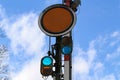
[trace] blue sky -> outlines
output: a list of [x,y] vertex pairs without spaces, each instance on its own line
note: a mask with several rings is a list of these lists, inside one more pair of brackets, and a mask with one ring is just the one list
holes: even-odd
[[[76,12],[77,16],[77,22],[73,30],[73,39],[74,43],[73,58],[73,80],[120,80],[120,58],[119,60],[120,54],[120,0],[82,0],[82,4],[79,8],[78,12]],[[7,36],[4,38],[0,38],[0,44],[4,44],[8,47],[10,58],[9,62],[10,70],[10,76],[12,80],[43,80],[42,77],[39,72],[39,65],[41,57],[48,54],[46,54],[46,53],[48,49],[48,37],[42,32],[40,30],[38,26],[38,17],[39,15],[47,6],[58,3],[61,3],[61,0],[42,0],[44,1],[38,0],[0,0],[0,27],[3,31],[3,33]],[[51,80],[51,77],[49,77],[49,80]]]

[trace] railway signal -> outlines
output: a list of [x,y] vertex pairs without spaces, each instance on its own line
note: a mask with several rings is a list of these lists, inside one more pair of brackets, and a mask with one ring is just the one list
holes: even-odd
[[[46,77],[51,75],[53,78],[53,80],[72,80],[72,57],[73,44],[72,37],[72,33],[71,33],[74,26],[76,22],[76,15],[75,13],[77,10],[78,5],[81,5],[81,0],[63,0],[63,2],[62,4],[58,4],[52,5],[46,8],[40,15],[38,21],[39,28],[47,35],[50,37],[54,37],[56,38],[56,43],[53,45],[50,44],[51,42],[51,40],[49,40],[49,50],[48,56],[43,57],[41,60],[41,67],[40,71],[42,75]],[[64,64],[62,64],[62,53],[64,56]],[[63,68],[61,67],[64,67],[64,71],[63,73]],[[52,48],[52,51],[49,51],[51,50]],[[53,61],[54,58],[54,63]],[[50,39],[52,38],[48,38]]]
[[43,76],[47,76],[52,75],[53,70],[52,72],[53,65],[53,61],[51,57],[47,56],[46,56],[42,58],[41,61],[41,73]]

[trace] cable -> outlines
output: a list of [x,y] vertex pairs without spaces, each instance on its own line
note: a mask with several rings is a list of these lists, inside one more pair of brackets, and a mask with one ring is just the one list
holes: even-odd
[[48,56],[52,55],[51,54],[50,49],[51,51],[51,37],[49,35],[49,45],[48,43],[49,48],[48,52]]
[[49,52],[51,48],[50,49],[51,45],[51,37],[49,35]]

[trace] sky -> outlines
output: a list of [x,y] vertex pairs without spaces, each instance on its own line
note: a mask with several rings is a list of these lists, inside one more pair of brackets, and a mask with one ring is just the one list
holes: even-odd
[[[73,45],[72,61],[73,65],[72,72],[72,76],[73,80],[120,80],[120,26],[120,0],[81,0],[82,4],[78,9],[76,13],[77,17],[77,21],[72,31]],[[40,70],[40,62],[41,58],[45,56],[47,52],[48,48],[48,36],[47,36],[39,29],[38,24],[38,19],[39,15],[44,9],[53,4],[61,4],[62,0],[7,0],[0,0],[0,34],[4,34],[5,36],[4,38],[0,38],[0,44],[3,44],[7,46],[9,53],[9,68],[10,70],[9,75],[11,79],[12,80],[43,80],[39,70]],[[52,80],[50,76],[47,80]]]

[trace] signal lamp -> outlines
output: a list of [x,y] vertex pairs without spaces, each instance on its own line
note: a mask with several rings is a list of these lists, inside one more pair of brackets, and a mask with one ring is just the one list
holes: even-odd
[[64,55],[71,54],[72,52],[72,38],[70,37],[63,37],[61,41],[61,50]]
[[62,52],[63,54],[67,54],[71,53],[72,49],[71,46],[66,46],[62,47]]
[[53,59],[51,57],[47,56],[46,56],[42,58],[41,61],[41,73],[43,76],[47,76],[52,75],[53,62]]
[[43,59],[42,61],[43,65],[47,65],[45,66],[52,64],[52,60],[50,56],[49,58],[48,56],[44,58]]

